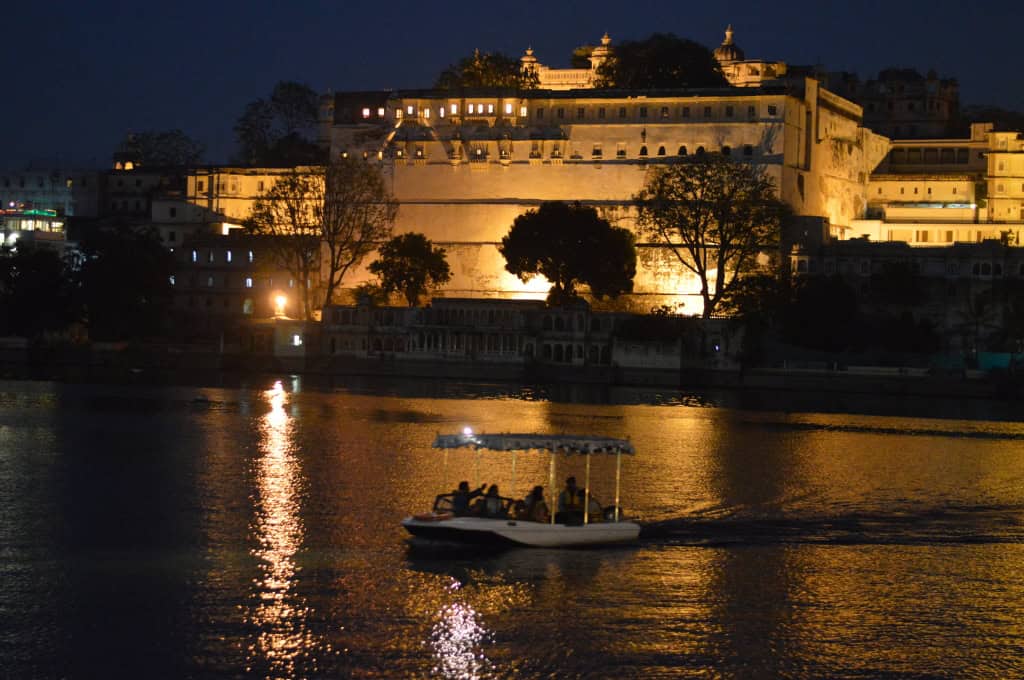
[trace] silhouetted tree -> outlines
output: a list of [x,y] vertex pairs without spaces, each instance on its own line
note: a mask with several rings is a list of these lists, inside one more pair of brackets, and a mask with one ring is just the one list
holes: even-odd
[[147,131],[128,134],[118,147],[116,156],[131,161],[138,166],[147,167],[185,167],[199,164],[205,151],[204,145],[194,140],[179,129],[161,131]]
[[834,352],[843,351],[858,343],[861,328],[860,307],[857,292],[838,276],[818,277],[800,277],[795,281],[792,301],[783,312],[783,334],[788,342],[806,348]]
[[536,73],[531,70],[523,70],[519,60],[500,53],[483,53],[476,49],[473,55],[462,59],[455,64],[449,65],[438,77],[434,88],[444,90],[455,90],[465,88],[483,88],[532,89],[537,87],[538,81]]
[[262,196],[256,200],[246,227],[251,233],[270,236],[271,249],[278,264],[302,283],[300,303],[304,318],[312,318],[313,312],[335,301],[345,275],[375,249],[384,240],[390,237],[397,207],[377,167],[355,158],[341,158],[327,166],[297,167],[287,172]]
[[593,46],[589,45],[583,45],[574,49],[570,59],[570,64],[572,68],[581,69],[589,69],[591,66],[590,57],[593,52]]
[[70,263],[56,251],[50,248],[21,244],[15,251],[5,247],[0,250],[0,334],[23,336],[33,338],[47,332],[61,331],[80,318],[81,311],[76,299],[76,294]]
[[499,250],[506,259],[506,269],[525,282],[537,275],[543,275],[552,285],[547,299],[552,304],[562,304],[577,298],[577,284],[585,284],[596,298],[613,297],[632,291],[636,267],[635,239],[628,230],[612,226],[598,215],[595,208],[561,202],[545,202],[536,210],[531,210],[516,218],[508,234],[503,238]]
[[316,144],[319,102],[318,94],[305,84],[287,81],[282,81],[275,86],[269,98],[255,100],[246,105],[245,110],[235,123],[234,130],[238,147],[238,162],[250,165],[280,167],[317,163],[325,159],[325,152]]
[[382,290],[390,294],[396,292],[401,293],[410,307],[416,306],[421,296],[430,288],[436,288],[450,281],[451,273],[446,258],[446,252],[443,248],[435,247],[422,233],[407,233],[392,238],[379,249],[379,258],[369,265],[369,271],[380,279]]
[[690,157],[673,165],[657,167],[649,172],[644,188],[634,198],[638,208],[638,227],[654,241],[667,245],[673,252],[682,266],[700,279],[705,319],[718,311],[719,303],[738,279],[755,268],[757,255],[765,250],[777,247],[782,221],[788,213],[787,206],[776,198],[774,184],[760,167],[745,163],[734,162],[716,153]]
[[113,228],[98,230],[89,234],[80,244],[84,257],[80,272],[81,292],[85,307],[85,316],[91,340],[121,340],[142,338],[160,334],[163,322],[172,300],[170,277],[173,272],[172,255],[162,246],[158,234],[152,230],[118,229]]
[[628,89],[723,87],[728,85],[714,56],[708,48],[691,40],[679,38],[671,33],[656,33],[642,41],[625,41],[615,46],[612,56],[598,68],[597,87]]

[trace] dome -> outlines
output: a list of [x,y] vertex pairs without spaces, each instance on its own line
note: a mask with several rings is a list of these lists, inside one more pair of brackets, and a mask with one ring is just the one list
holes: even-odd
[[730,24],[725,31],[725,38],[719,47],[714,50],[713,55],[719,63],[728,63],[738,61],[743,61],[745,57],[744,51],[733,42],[733,30]]

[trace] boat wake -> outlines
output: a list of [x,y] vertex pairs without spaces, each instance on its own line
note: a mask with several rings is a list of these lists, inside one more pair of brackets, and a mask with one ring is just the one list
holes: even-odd
[[742,511],[727,515],[678,517],[643,524],[640,539],[644,544],[712,546],[791,544],[856,545],[886,544],[905,545],[1024,543],[1024,506],[953,506],[885,512],[859,511],[813,516],[757,515]]

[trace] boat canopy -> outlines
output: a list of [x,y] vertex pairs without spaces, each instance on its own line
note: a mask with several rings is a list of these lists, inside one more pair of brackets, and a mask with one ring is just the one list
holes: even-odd
[[587,436],[527,434],[481,434],[467,432],[459,434],[437,435],[432,447],[443,449],[467,448],[506,451],[544,450],[555,452],[586,454],[606,453],[611,454],[635,454],[635,449],[630,441],[621,439]]

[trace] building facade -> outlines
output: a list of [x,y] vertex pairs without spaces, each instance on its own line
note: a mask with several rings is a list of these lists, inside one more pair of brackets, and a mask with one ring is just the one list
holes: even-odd
[[904,241],[912,245],[928,245],[1003,240],[1020,244],[1024,235],[1024,136],[1016,132],[995,132],[991,124],[972,124],[969,137],[920,140],[895,140],[887,157],[871,177],[868,189],[868,219],[855,221],[851,230],[854,235],[866,236],[879,241]]
[[[888,140],[862,128],[859,107],[819,87],[817,80],[805,79],[798,91],[787,85],[692,91],[628,92],[602,89],[555,91],[450,93],[426,90],[392,93],[378,118],[370,103],[361,108],[375,114],[354,123],[346,116],[331,122],[327,133],[333,155],[356,154],[379,165],[400,205],[395,232],[418,231],[448,250],[454,275],[445,293],[462,296],[536,297],[548,288],[542,281],[530,287],[506,273],[497,246],[517,216],[547,200],[577,201],[594,206],[616,226],[634,226],[633,196],[640,190],[650,169],[693,154],[719,153],[762,166],[775,182],[780,197],[799,215],[821,218],[838,235],[846,233],[852,221],[863,216],[867,203],[867,177],[888,150]],[[697,282],[683,273],[663,247],[642,241],[634,299],[685,304],[692,314],[700,311]]]

